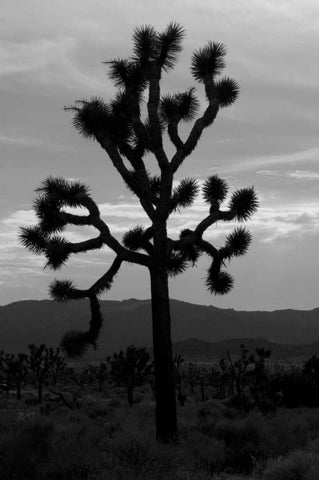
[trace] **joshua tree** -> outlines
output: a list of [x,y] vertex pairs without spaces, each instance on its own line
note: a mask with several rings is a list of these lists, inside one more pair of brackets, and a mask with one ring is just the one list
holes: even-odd
[[118,353],[114,353],[112,357],[107,357],[107,361],[110,367],[109,374],[111,381],[118,386],[124,385],[127,389],[127,399],[131,408],[133,405],[133,392],[135,387],[143,384],[150,373],[152,366],[150,362],[150,356],[146,349],[147,348],[138,348],[132,345],[128,347],[125,353],[122,350]]
[[28,361],[30,368],[35,375],[37,380],[38,394],[38,400],[40,404],[42,401],[43,385],[48,384],[49,377],[52,373],[56,365],[57,354],[59,358],[59,353],[55,352],[52,348],[47,348],[43,343],[38,347],[33,344],[29,344],[30,355]]
[[61,356],[61,351],[59,347],[54,351],[52,348],[51,353],[51,363],[50,374],[52,381],[52,382],[55,386],[59,378],[65,370],[67,365],[66,363],[66,359],[62,354]]
[[109,377],[109,371],[108,366],[105,362],[101,362],[96,369],[95,374],[97,380],[98,386],[98,391],[101,392],[102,392],[103,386],[105,382]]
[[16,387],[16,396],[17,400],[21,400],[21,386],[28,374],[27,361],[27,355],[19,353],[8,363],[8,367],[11,372],[11,376]]
[[21,400],[21,389],[22,383],[25,379],[28,373],[27,364],[27,355],[20,353],[16,355],[12,354],[5,354],[2,350],[0,353],[0,369],[5,375],[6,379],[6,383],[7,395],[9,394],[10,388],[14,384],[16,388],[16,394],[17,400]]
[[[69,182],[61,178],[47,178],[40,187],[34,205],[39,222],[37,226],[22,229],[21,242],[35,254],[45,254],[47,266],[55,270],[61,268],[72,254],[98,249],[106,245],[115,252],[114,261],[104,275],[86,290],[80,290],[69,280],[53,282],[50,287],[51,296],[58,301],[89,298],[92,318],[87,332],[72,331],[65,336],[62,343],[65,351],[74,356],[84,354],[89,345],[96,345],[102,322],[97,296],[110,289],[113,280],[123,262],[141,265],[149,270],[151,287],[156,409],[157,438],[167,441],[175,437],[177,430],[173,359],[172,354],[168,277],[180,274],[188,267],[195,265],[200,255],[207,254],[209,263],[206,280],[207,289],[213,294],[227,294],[233,286],[233,279],[225,270],[226,262],[233,257],[245,254],[251,240],[251,234],[241,226],[227,236],[225,245],[218,249],[202,237],[207,229],[220,221],[247,221],[257,209],[257,199],[253,187],[239,189],[230,196],[227,208],[222,210],[222,204],[227,198],[228,184],[217,175],[210,176],[202,185],[202,194],[207,206],[207,216],[192,229],[183,229],[177,239],[168,238],[167,225],[170,214],[190,206],[199,192],[199,182],[193,178],[184,178],[173,188],[174,175],[194,150],[204,130],[213,123],[219,110],[233,104],[238,97],[239,85],[229,77],[219,78],[225,66],[226,49],[223,44],[208,42],[206,46],[195,51],[192,58],[191,71],[194,79],[204,86],[207,104],[192,125],[186,140],[182,139],[179,130],[180,123],[194,121],[200,106],[193,87],[184,92],[163,95],[161,91],[162,76],[174,67],[182,46],[184,31],[180,24],[170,23],[161,34],[149,25],[136,28],[133,35],[133,55],[126,59],[114,59],[105,62],[109,69],[109,76],[118,90],[113,100],[108,102],[96,97],[78,101],[66,110],[73,112],[73,125],[84,137],[93,139],[100,145],[132,194],[137,197],[149,221],[149,227],[137,226],[125,233],[121,242],[113,236],[100,214],[98,206],[90,196],[88,188],[80,182]],[[98,230],[98,237],[72,244],[60,235],[67,225],[93,226]],[[69,213],[64,207],[85,207],[89,213],[85,216]],[[164,147],[163,137],[167,133],[175,153],[170,157]],[[153,155],[158,174],[150,174],[149,159],[145,155]],[[146,99],[145,116],[142,111],[143,100]]]

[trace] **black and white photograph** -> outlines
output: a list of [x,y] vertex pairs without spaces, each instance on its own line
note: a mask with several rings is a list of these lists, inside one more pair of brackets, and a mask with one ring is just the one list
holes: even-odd
[[0,20],[0,480],[319,480],[319,2],[315,0],[134,0],[2,0]]

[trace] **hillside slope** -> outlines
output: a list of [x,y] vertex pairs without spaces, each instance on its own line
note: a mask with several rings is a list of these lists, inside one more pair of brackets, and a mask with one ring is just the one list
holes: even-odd
[[[307,344],[319,341],[319,308],[308,311],[286,310],[267,312],[236,311],[231,309],[221,309],[210,306],[197,305],[171,299],[172,325],[173,342],[194,338],[208,342],[217,342],[228,339],[259,338],[282,344]],[[29,343],[44,343],[54,346],[58,345],[64,332],[76,328],[80,329],[87,328],[90,315],[88,303],[84,300],[60,304],[49,300],[35,301],[34,300],[17,302],[0,307],[0,349],[14,352],[26,350]],[[101,301],[101,307],[104,317],[104,324],[99,343],[99,351],[93,355],[104,355],[133,343],[137,345],[152,345],[151,324],[151,307],[150,300],[139,300],[131,299],[122,301]]]

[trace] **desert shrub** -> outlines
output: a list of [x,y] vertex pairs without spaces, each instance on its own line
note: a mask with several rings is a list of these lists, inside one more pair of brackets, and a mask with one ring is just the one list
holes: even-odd
[[149,401],[143,400],[138,406],[136,410],[137,412],[138,417],[143,421],[146,419],[154,418],[155,412],[155,402],[153,401],[147,400]]
[[248,412],[254,408],[254,402],[252,398],[244,392],[239,393],[241,394],[237,394],[229,398],[227,402],[227,406],[238,411],[243,412]]
[[79,423],[74,423],[60,424],[57,428],[57,433],[54,440],[52,454],[48,463],[46,473],[48,480],[93,480],[103,465],[103,453],[106,437],[104,431],[103,426],[92,422],[87,416],[79,416]]
[[123,442],[117,443],[115,452],[120,466],[125,470],[127,470],[131,472],[135,475],[148,473],[152,472],[156,463],[156,457],[151,450],[150,445],[148,442],[135,438],[129,438]]
[[47,460],[52,449],[52,443],[54,431],[54,424],[40,418],[36,418],[29,423],[17,426],[8,433],[3,432],[0,436],[1,479],[6,480],[20,479],[27,480],[42,480],[42,476],[38,466],[42,463]]
[[121,398],[115,397],[113,397],[109,399],[108,404],[111,407],[118,407],[122,406],[123,402]]
[[272,448],[274,456],[283,455],[290,451],[302,448],[306,445],[308,441],[313,439],[319,436],[318,416],[318,412],[312,412],[301,410],[285,410],[281,409],[276,416],[265,418],[265,423],[272,436]]
[[113,468],[113,473],[114,477],[107,476],[119,480],[123,479],[154,480],[171,480],[183,477],[177,477],[176,473],[185,460],[184,448],[180,445],[168,445],[160,444],[153,439],[154,432],[152,435],[141,437],[136,435],[123,438],[123,435],[117,437],[117,441],[113,443],[111,451],[115,460]]
[[249,473],[253,468],[256,462],[268,458],[271,452],[271,440],[269,437],[269,432],[265,423],[261,416],[256,414],[246,417],[233,420],[223,420],[217,423],[215,429],[215,433],[216,437],[224,442],[226,447],[225,463],[224,468],[226,471],[242,473]]
[[226,459],[226,453],[225,444],[223,441],[216,438],[207,438],[207,436],[200,432],[192,429],[188,434],[182,445],[184,457],[184,465],[190,467],[192,471],[206,472],[212,475],[213,473],[221,471]]
[[319,477],[319,455],[299,450],[291,453],[285,457],[280,457],[274,460],[270,460],[262,476],[262,480],[317,480]]
[[111,410],[109,401],[105,399],[97,398],[91,395],[86,395],[88,396],[84,397],[81,403],[81,410],[88,415],[91,419],[95,419],[99,417],[105,417],[110,414]]

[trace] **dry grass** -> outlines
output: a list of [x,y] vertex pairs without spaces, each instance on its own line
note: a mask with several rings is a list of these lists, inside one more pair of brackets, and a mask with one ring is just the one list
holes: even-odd
[[[143,389],[139,392],[137,404],[131,409],[126,405],[124,392],[110,391],[101,394],[88,389],[82,395],[73,411],[62,405],[44,416],[39,406],[27,406],[23,400],[18,402],[12,397],[0,404],[0,440],[1,480],[159,480],[243,480],[314,480],[319,478],[319,409],[280,410],[268,417],[253,411],[247,415],[237,413],[220,402],[213,400],[197,404],[190,402],[184,407],[179,407],[180,441],[173,445],[160,445],[154,439],[154,405],[150,391]],[[73,395],[74,391],[66,388],[64,393]]]

